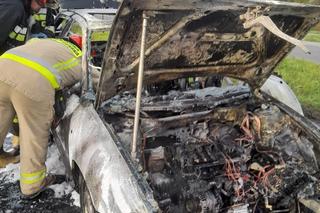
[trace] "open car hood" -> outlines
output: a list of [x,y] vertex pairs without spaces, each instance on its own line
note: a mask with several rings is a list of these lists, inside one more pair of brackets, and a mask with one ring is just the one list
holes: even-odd
[[[148,17],[146,35],[146,47],[144,75],[144,85],[148,84],[190,76],[201,76],[219,74],[232,77],[246,81],[254,89],[260,87],[271,74],[275,67],[287,54],[295,46],[286,40],[279,37],[289,38],[287,35],[299,39],[303,38],[310,28],[317,23],[320,15],[320,7],[308,5],[270,1],[211,0],[124,0],[121,5],[114,21],[105,53],[101,77],[97,93],[99,103],[113,96],[119,92],[132,89],[136,87],[142,31],[143,10]],[[268,23],[258,22],[267,19]],[[279,33],[272,33],[270,28]]]

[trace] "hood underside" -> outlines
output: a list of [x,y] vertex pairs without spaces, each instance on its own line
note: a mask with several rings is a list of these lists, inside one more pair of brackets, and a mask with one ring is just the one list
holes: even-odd
[[285,34],[298,39],[303,38],[310,28],[317,23],[320,15],[320,7],[306,5],[268,1],[206,0],[202,1],[188,0],[124,0],[121,5],[113,24],[104,58],[103,68],[98,91],[98,102],[100,103],[120,92],[136,88],[136,84],[141,42],[143,15],[144,12],[147,17],[144,77],[144,85],[191,76],[224,75],[247,81],[253,89],[260,87],[271,74],[274,68],[294,46],[268,30],[266,26],[259,22],[248,25],[261,17],[270,18],[279,30]]

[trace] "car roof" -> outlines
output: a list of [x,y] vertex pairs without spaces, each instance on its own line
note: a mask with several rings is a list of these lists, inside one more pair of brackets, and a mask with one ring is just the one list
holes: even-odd
[[116,0],[60,0],[59,3],[61,8],[64,9],[83,9],[88,8],[86,9],[93,8],[118,8],[119,4],[120,3]]
[[117,10],[116,9],[104,8],[101,8],[97,9],[72,9],[62,10],[59,15],[62,15],[70,17],[75,20],[76,20],[83,25],[84,25],[88,28],[92,29],[94,28],[106,26],[107,27],[111,27],[113,20]]

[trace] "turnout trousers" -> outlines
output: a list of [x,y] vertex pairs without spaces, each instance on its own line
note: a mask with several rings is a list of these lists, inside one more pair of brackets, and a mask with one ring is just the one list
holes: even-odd
[[40,190],[45,181],[46,171],[45,161],[46,159],[49,135],[49,131],[53,117],[53,98],[48,93],[48,99],[46,100],[42,99],[41,101],[33,99],[6,83],[0,81],[0,145],[3,145],[4,140],[14,117],[15,113],[16,113],[19,120],[20,136],[20,182],[21,192],[26,195],[32,194]]

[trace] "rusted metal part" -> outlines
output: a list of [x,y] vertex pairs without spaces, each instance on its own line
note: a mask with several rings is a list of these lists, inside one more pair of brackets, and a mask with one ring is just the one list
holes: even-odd
[[151,137],[162,133],[162,132],[174,127],[177,128],[186,126],[196,121],[212,120],[221,122],[225,122],[240,123],[245,115],[246,111],[244,106],[234,108],[224,108],[207,111],[198,112],[169,117],[162,118],[158,119],[141,119],[141,126],[143,131],[146,136]]
[[[259,70],[256,68],[250,68],[250,66],[232,65],[234,66],[213,66],[203,67],[183,68],[163,69],[145,70],[145,81],[152,83],[154,83],[160,80],[162,81],[175,79],[187,77],[206,76],[210,75],[213,72],[219,75],[226,75],[237,79],[244,80],[253,77],[258,74]],[[128,81],[128,84],[123,88],[128,88],[132,85]],[[240,72],[241,68],[247,69],[246,72]],[[135,79],[135,76],[132,77]]]
[[[192,14],[192,15],[184,17],[178,22],[164,35],[157,41],[145,51],[145,56],[149,56],[152,52],[160,47],[166,42],[180,30],[189,22],[198,18],[199,18],[199,15],[195,14]],[[121,68],[121,71],[124,72],[129,72],[136,69],[139,63],[140,58],[138,58],[131,63],[131,64],[124,68]],[[153,14],[149,15],[152,16],[152,15]]]
[[136,103],[135,110],[134,128],[133,131],[133,139],[131,149],[131,155],[133,159],[136,159],[136,154],[137,156],[136,150],[137,146],[138,134],[139,124],[140,114],[141,96],[142,92],[144,69],[145,48],[145,46],[147,25],[147,21],[148,17],[147,17],[146,13],[143,13],[142,35],[141,39],[140,58],[139,65],[139,69],[137,85]]
[[[172,112],[178,112],[183,113],[205,108],[208,109],[213,109],[219,106],[237,103],[241,104],[242,103],[246,102],[251,95],[249,88],[245,87],[236,87],[232,88],[228,88],[229,90],[221,88],[208,88],[200,90],[195,90],[162,96],[162,100],[158,100],[160,97],[143,97],[141,107],[141,111],[146,113],[154,111],[161,112],[171,111]],[[114,98],[107,104],[102,108],[110,113],[116,113],[133,112],[135,109],[135,100],[133,97],[129,97],[124,101]]]
[[[280,111],[278,107],[272,106],[271,105],[268,109],[257,111],[255,113],[259,118],[261,121],[261,133],[262,137],[260,143],[259,141],[259,145],[264,146],[272,146],[272,140],[277,133],[286,126],[290,125],[291,121],[290,117],[285,115]],[[272,126],[272,129],[270,129],[270,126]]]
[[141,108],[143,112],[154,111],[166,111],[179,112],[183,112],[192,111],[193,108],[200,107],[198,108],[205,107],[211,109],[215,108],[220,105],[229,104],[237,102],[237,101],[242,102],[248,98],[251,95],[247,93],[247,94],[238,95],[238,96],[230,98],[231,97],[227,97],[224,99],[218,100],[213,99],[205,101],[205,100],[200,101],[202,100],[197,101],[193,100],[188,100],[170,101],[166,103],[162,103],[163,105],[146,106],[146,105]]
[[100,81],[97,106],[117,93],[135,88],[133,83],[137,78],[137,69],[139,58],[139,48],[141,33],[135,29],[141,29],[141,19],[143,9],[147,8],[150,15],[148,31],[146,36],[145,85],[165,80],[169,80],[191,76],[202,76],[210,74],[221,74],[247,81],[254,90],[262,85],[271,74],[274,68],[294,46],[273,35],[263,25],[253,25],[246,29],[243,25],[247,20],[240,18],[249,11],[255,11],[251,17],[268,16],[283,33],[300,40],[313,25],[317,23],[320,12],[319,7],[274,2],[254,1],[194,1],[190,0],[184,1],[147,1],[125,0],[120,8],[113,26],[105,55],[105,60]]
[[291,119],[293,123],[303,130],[306,134],[312,143],[317,158],[319,159],[320,157],[320,131],[319,127],[307,118],[301,115],[297,112],[284,104],[265,93],[263,93],[263,97],[267,100],[271,101],[288,115]]

